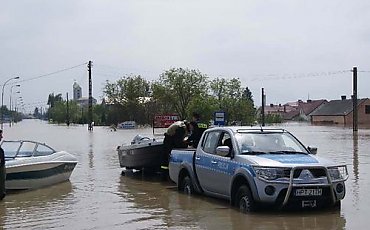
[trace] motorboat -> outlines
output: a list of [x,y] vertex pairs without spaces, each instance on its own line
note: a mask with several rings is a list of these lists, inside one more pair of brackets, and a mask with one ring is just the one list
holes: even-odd
[[55,184],[69,180],[72,172],[78,162],[76,158],[71,154],[65,151],[57,151],[45,144],[34,141],[22,140],[17,141],[3,141],[1,146],[4,150],[5,156],[6,178],[5,185],[6,190],[22,190],[35,189]]
[[146,169],[154,170],[160,168],[162,164],[166,158],[164,148],[163,141],[159,141],[148,137],[144,137],[140,135],[136,135],[130,145],[122,145],[117,147],[120,165],[122,168],[139,170]]

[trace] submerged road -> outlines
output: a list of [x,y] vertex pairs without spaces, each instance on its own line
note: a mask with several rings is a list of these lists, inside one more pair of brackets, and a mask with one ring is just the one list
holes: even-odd
[[158,177],[150,177],[139,174],[122,176],[116,150],[117,146],[124,143],[129,144],[136,133],[151,137],[152,129],[119,130],[115,132],[106,127],[94,127],[94,132],[87,132],[87,126],[63,126],[53,125],[37,120],[26,120],[9,127],[4,123],[4,140],[26,139],[44,142],[59,150],[65,150],[75,155],[79,162],[74,171],[69,182],[38,190],[7,195],[0,203],[0,229],[44,229],[48,228],[63,229],[247,229],[368,229],[368,211],[370,204],[370,130],[359,130],[358,135],[354,135],[351,128],[319,126],[295,123],[285,124],[281,126],[294,134],[306,145],[318,147],[318,154],[348,165],[349,178],[346,183],[347,193],[339,211],[328,210],[324,211],[294,212],[264,211],[249,215],[241,214],[225,201],[200,196],[190,197],[178,193],[174,184],[168,181],[163,181]]

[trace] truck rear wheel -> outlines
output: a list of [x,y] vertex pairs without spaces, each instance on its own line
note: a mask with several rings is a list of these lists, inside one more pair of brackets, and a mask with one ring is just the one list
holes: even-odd
[[188,195],[190,195],[194,194],[194,188],[190,177],[188,176],[184,176],[186,177],[182,180],[182,184],[180,189],[181,191],[182,192]]
[[236,205],[239,209],[241,212],[246,213],[253,212],[255,209],[255,203],[251,194],[250,190],[247,185],[242,185],[238,190],[236,196]]

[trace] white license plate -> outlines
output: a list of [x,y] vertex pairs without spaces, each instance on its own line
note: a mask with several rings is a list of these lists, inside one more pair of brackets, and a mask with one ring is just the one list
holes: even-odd
[[322,189],[296,189],[295,192],[295,196],[321,196],[322,194]]

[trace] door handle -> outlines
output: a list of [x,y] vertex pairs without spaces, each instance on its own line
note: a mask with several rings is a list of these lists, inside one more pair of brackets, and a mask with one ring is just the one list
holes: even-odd
[[211,161],[212,164],[217,164],[217,161]]
[[195,157],[196,160],[200,160],[200,157]]

